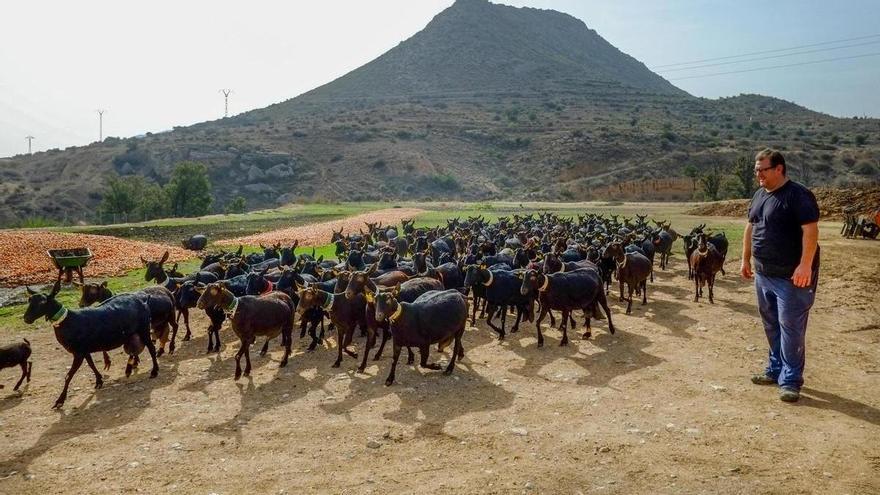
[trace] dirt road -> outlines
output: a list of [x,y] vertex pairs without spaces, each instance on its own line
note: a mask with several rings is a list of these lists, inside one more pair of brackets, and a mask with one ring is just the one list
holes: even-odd
[[9,391],[17,375],[9,370],[0,371],[0,433],[0,493],[552,493],[589,494],[670,493],[880,493],[880,290],[880,242],[840,240],[833,224],[822,229],[822,276],[809,328],[804,397],[794,406],[778,401],[776,388],[753,386],[747,377],[763,368],[767,345],[755,309],[753,287],[736,276],[739,260],[727,260],[727,275],[717,282],[716,304],[692,303],[692,288],[681,256],[649,286],[649,303],[626,317],[615,297],[612,311],[618,334],[608,335],[604,321],[595,325],[591,341],[574,338],[569,347],[558,347],[559,332],[548,328],[545,348],[537,349],[532,323],[500,344],[481,320],[465,337],[466,357],[451,377],[401,365],[394,387],[382,386],[391,360],[388,353],[364,375],[355,374],[356,360],[347,357],[340,369],[330,368],[336,351],[303,352],[305,342],[295,339],[296,352],[288,368],[276,368],[281,353],[277,342],[266,359],[253,352],[253,378],[233,382],[233,353],[239,348],[228,329],[222,331],[225,347],[220,356],[206,355],[205,317],[194,319],[195,341],[183,343],[175,355],[162,358],[159,378],[150,381],[147,366],[129,380],[123,377],[124,358],[117,352],[104,390],[92,391],[93,376],[84,366],[74,381],[71,395],[62,412],[50,411],[70,362],[44,321],[26,335],[34,345],[33,382],[22,396]]

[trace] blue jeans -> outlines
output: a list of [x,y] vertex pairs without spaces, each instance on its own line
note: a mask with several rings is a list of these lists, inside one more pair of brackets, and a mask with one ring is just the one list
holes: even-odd
[[809,311],[814,302],[818,273],[814,271],[811,286],[798,289],[789,278],[770,277],[755,273],[757,298],[759,309],[770,348],[768,365],[764,373],[771,378],[777,378],[778,385],[799,390],[803,384],[803,373],[805,362],[805,336]]

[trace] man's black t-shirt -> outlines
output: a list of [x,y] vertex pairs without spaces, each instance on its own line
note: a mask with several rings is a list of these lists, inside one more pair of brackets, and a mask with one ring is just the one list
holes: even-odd
[[[812,192],[803,185],[790,180],[769,194],[763,187],[757,190],[750,203],[748,217],[752,227],[752,253],[755,260],[755,270],[765,276],[790,278],[800,261],[802,253],[802,225],[817,222],[819,218],[818,204]],[[818,246],[813,261],[813,272],[819,268],[819,251]]]

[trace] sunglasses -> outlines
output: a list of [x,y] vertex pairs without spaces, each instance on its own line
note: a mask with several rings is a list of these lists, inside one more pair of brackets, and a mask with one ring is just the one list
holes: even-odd
[[776,166],[772,166],[772,165],[767,167],[761,168],[756,168],[755,167],[754,172],[756,175],[771,169],[776,168]]

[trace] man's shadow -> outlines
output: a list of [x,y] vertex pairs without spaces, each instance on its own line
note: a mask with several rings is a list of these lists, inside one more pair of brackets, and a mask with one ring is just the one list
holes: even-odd
[[868,422],[874,425],[880,426],[880,410],[867,404],[853,400],[844,398],[832,393],[820,391],[812,388],[805,387],[801,389],[802,394],[799,403],[801,406],[834,411],[841,413],[856,419]]

